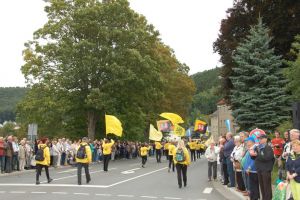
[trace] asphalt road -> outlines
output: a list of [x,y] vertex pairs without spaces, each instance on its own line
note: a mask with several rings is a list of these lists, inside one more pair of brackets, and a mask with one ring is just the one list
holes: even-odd
[[46,183],[45,173],[42,171],[41,185],[35,185],[35,172],[33,171],[5,176],[0,176],[0,200],[42,200],[54,199],[73,200],[81,199],[122,200],[158,199],[171,200],[206,200],[239,199],[233,193],[226,189],[218,183],[207,181],[207,160],[201,159],[191,164],[188,169],[188,184],[186,188],[178,189],[176,174],[172,172],[168,173],[167,164],[164,157],[162,163],[157,164],[153,157],[149,157],[145,168],[141,168],[141,159],[110,161],[108,172],[102,172],[102,164],[95,164],[90,167],[91,176],[92,180],[89,184],[85,184],[85,176],[83,171],[82,181],[83,185],[77,186],[77,173],[76,168],[67,167],[56,169],[50,168],[50,175],[54,180],[51,184]]

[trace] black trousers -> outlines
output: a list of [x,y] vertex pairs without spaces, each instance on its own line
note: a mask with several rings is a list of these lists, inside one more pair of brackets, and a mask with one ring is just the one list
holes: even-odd
[[89,164],[87,163],[77,163],[77,172],[78,180],[78,184],[81,184],[82,168],[84,168],[86,177],[86,182],[89,182],[91,179],[89,171]]
[[191,150],[193,149],[189,150],[191,151],[191,161],[196,161],[196,159],[195,150]]
[[202,158],[201,157],[201,151],[200,150],[196,150],[197,158],[198,159]]
[[217,161],[213,161],[215,162],[208,162],[208,177],[211,181],[212,175],[214,180],[215,179],[217,178]]
[[5,159],[5,172],[7,173],[11,173],[12,171],[12,157],[10,157],[6,156]]
[[250,200],[258,200],[260,197],[259,184],[258,177],[257,173],[249,173],[249,182],[250,196]]
[[161,162],[161,149],[156,149],[156,159],[158,163]]
[[271,172],[258,172],[258,178],[259,184],[261,191],[262,196],[262,200],[272,200],[272,195]]
[[147,156],[141,156],[142,158],[142,165],[145,165],[147,161]]
[[103,158],[103,169],[104,171],[108,171],[108,166],[110,158],[110,154],[106,155],[104,155]]
[[229,177],[227,169],[227,164],[225,163],[222,164],[223,168],[222,167],[223,171],[223,175],[224,181],[224,185],[227,185],[229,182]]
[[245,191],[246,190],[242,174],[242,171],[237,171],[235,172],[236,176],[237,184],[237,188],[241,191]]
[[47,180],[50,180],[49,172],[48,167],[49,166],[37,164],[36,167],[36,181],[39,181],[39,176],[41,175],[42,169],[42,168],[46,168],[45,169]]
[[167,161],[169,159],[168,150],[164,150],[164,156],[165,154]]
[[170,170],[172,166],[172,171],[174,172],[175,171],[175,167],[173,159],[173,155],[169,155],[169,168]]
[[187,181],[187,165],[185,165],[177,163],[176,166],[177,174],[178,184],[181,188],[182,184],[182,179],[184,184],[186,187]]

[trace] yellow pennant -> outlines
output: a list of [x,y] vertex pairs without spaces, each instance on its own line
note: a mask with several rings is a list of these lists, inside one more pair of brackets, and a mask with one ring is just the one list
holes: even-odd
[[161,132],[156,130],[154,126],[151,124],[150,123],[149,136],[149,140],[157,141],[161,141],[161,140],[163,136]]
[[105,115],[106,129],[106,135],[110,133],[111,134],[113,134],[120,137],[122,136],[123,128],[122,129],[122,124],[115,116],[111,115]]
[[179,125],[177,124],[175,124],[174,127],[174,134],[181,137],[185,136],[185,129]]
[[177,124],[184,123],[183,119],[178,115],[174,113],[161,113],[160,116],[171,121],[173,124]]

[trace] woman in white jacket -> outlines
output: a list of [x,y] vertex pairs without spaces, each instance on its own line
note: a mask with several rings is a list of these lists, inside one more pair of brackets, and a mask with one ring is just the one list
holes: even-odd
[[[213,180],[211,179],[212,175],[212,170],[213,172],[213,179],[216,180],[217,176],[217,162],[218,156],[220,149],[217,147],[216,147],[214,142],[211,142],[209,147],[206,149],[205,156],[207,158],[208,162],[208,181],[209,181]],[[212,169],[213,167],[213,171]]]
[[231,154],[231,160],[233,163],[234,168],[235,172],[236,179],[237,185],[237,190],[243,192],[245,191],[245,185],[243,180],[241,164],[241,161],[245,154],[244,149],[244,145],[241,140],[240,136],[235,136],[234,139],[235,147],[232,153]]

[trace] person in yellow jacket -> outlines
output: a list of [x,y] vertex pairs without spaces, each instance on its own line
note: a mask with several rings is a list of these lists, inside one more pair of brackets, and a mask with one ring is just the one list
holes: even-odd
[[168,148],[170,144],[169,140],[168,142],[167,140],[164,145],[164,149],[163,152],[165,157],[166,155],[166,160],[168,160],[169,159]]
[[200,142],[197,142],[196,147],[196,155],[197,159],[200,159],[201,157],[201,146]]
[[148,152],[150,150],[150,146],[149,148],[147,144],[142,144],[140,149],[140,153],[142,160],[142,167],[145,168],[145,163],[146,165]]
[[162,144],[158,141],[156,141],[155,144],[156,153],[156,157],[157,163],[161,163],[161,154]]
[[49,184],[53,179],[50,178],[49,173],[50,159],[50,150],[48,146],[47,147],[48,139],[49,138],[43,138],[40,142],[39,140],[38,149],[36,153],[35,151],[36,155],[36,158],[35,156],[36,162],[36,184],[39,185],[40,183],[39,178],[41,174],[42,168],[45,168],[46,176]]
[[112,147],[114,143],[114,141],[112,140],[110,140],[110,143],[108,139],[104,139],[104,143],[102,144],[103,154],[103,168],[104,172],[107,172],[108,171],[108,167],[110,156],[111,158]]
[[173,155],[175,150],[176,150],[176,148],[174,144],[174,142],[171,142],[168,147],[169,165],[168,172],[170,172],[171,168],[172,165],[172,169],[173,173],[175,171],[175,167],[173,159]]
[[185,187],[187,186],[187,168],[190,164],[191,160],[190,161],[190,156],[188,151],[186,148],[183,140],[180,140],[178,143],[177,147],[173,153],[173,160],[176,167],[177,173],[178,184],[179,188],[182,188],[182,179]]
[[192,141],[188,142],[188,145],[190,149],[191,155],[191,161],[194,161],[195,163],[196,159],[196,154],[195,156],[196,147],[197,143],[196,142],[191,140]]
[[90,174],[89,171],[89,165],[92,161],[92,156],[91,149],[88,143],[87,144],[88,140],[86,137],[82,138],[82,141],[77,149],[76,154],[77,169],[78,185],[81,185],[81,180],[82,168],[84,168],[86,177],[86,183],[88,184],[91,180]]

